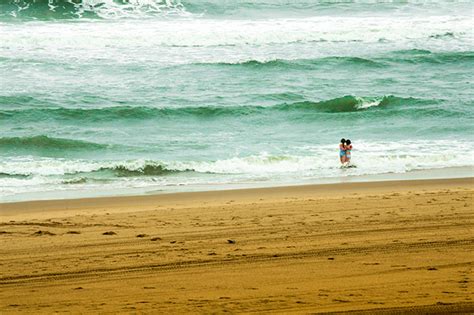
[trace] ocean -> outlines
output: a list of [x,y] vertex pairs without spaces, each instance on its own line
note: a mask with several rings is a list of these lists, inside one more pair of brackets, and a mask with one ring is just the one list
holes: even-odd
[[[364,175],[396,173],[445,168],[474,166],[473,49],[473,2],[437,1],[211,0],[0,0],[0,199],[6,201],[71,196],[109,195],[118,193],[202,190],[229,187],[267,186],[317,182],[322,179],[338,179]],[[341,138],[352,139],[354,168],[340,169],[338,145]]]

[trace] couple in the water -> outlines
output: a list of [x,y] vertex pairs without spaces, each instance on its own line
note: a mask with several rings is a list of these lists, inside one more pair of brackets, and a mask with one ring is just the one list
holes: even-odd
[[351,155],[352,145],[350,140],[348,138],[347,140],[343,138],[344,139],[341,139],[339,146],[340,151],[339,155],[341,164],[344,166],[350,165],[349,164],[351,159]]

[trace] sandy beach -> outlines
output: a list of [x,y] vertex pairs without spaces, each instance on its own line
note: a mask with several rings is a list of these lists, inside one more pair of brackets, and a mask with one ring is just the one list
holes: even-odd
[[474,288],[473,284],[474,244],[473,178],[459,179],[400,181],[303,186],[142,196],[23,202],[0,204],[0,313],[50,314],[55,312],[76,314],[97,313],[106,314],[129,313],[309,313],[342,312],[396,314],[408,313],[439,314],[474,313]]

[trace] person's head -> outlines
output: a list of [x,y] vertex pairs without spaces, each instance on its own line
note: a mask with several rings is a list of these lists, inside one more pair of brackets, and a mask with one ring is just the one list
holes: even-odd
[[341,144],[345,144],[346,141],[343,137],[340,141]]
[[348,139],[344,142],[346,142],[346,145],[350,145],[351,143],[352,142]]

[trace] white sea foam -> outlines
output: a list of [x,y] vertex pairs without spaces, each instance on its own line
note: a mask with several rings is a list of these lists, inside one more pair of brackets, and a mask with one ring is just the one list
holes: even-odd
[[368,100],[358,97],[355,99],[357,99],[359,103],[356,106],[357,109],[367,109],[367,108],[379,106],[383,98],[374,99]]
[[[318,146],[309,146],[293,150],[300,154],[272,154],[265,152],[255,155],[234,157],[212,161],[151,161],[147,160],[101,161],[75,160],[30,157],[1,159],[0,164],[0,173],[29,175],[25,178],[0,177],[0,194],[4,196],[27,192],[48,190],[69,189],[72,182],[69,174],[83,172],[74,187],[84,189],[106,188],[147,187],[178,185],[197,185],[258,182],[267,183],[277,183],[281,181],[338,177],[390,173],[402,173],[415,170],[432,169],[451,167],[474,166],[474,160],[469,152],[474,152],[473,146],[465,142],[440,140],[427,143],[419,141],[387,142],[359,142],[354,144],[353,163],[358,167],[341,171],[336,149],[332,145]],[[162,166],[169,170],[185,172],[186,176],[180,176],[180,173],[147,176],[107,177],[107,182],[82,181],[82,178],[97,179],[90,172],[106,169],[122,168],[131,171],[142,171],[147,166]]]
[[[424,12],[435,10],[435,12],[450,12],[455,5],[469,4],[469,1],[421,1],[413,0],[403,1],[403,5],[397,0],[358,0],[344,1],[336,0],[332,1],[320,0],[296,0],[292,1],[282,0],[255,0],[250,2],[246,0],[167,0],[123,0],[119,1],[109,0],[47,0],[46,4],[50,12],[54,12],[62,7],[67,3],[72,12],[67,12],[71,15],[80,18],[89,13],[104,19],[139,19],[172,15],[185,16],[191,15],[186,6],[192,8],[194,15],[253,16],[253,17],[278,15],[278,12],[298,11],[300,15],[307,11],[317,14],[321,12],[326,13],[335,7],[352,5],[349,15],[359,14],[367,9],[366,5],[378,5],[386,9],[381,11],[375,10],[370,14],[391,13],[403,14],[407,9],[412,13],[417,11]],[[34,0],[11,0],[17,7],[8,13],[13,16],[17,16],[22,11],[30,9],[31,2],[37,2]],[[393,3],[397,8],[388,6]]]
[[[72,17],[81,18],[87,13],[91,13],[100,18],[105,19],[137,19],[158,16],[174,16],[172,15],[184,16],[189,15],[180,1],[170,0],[126,0],[122,1],[106,0],[83,0],[79,1],[75,0],[47,0],[47,7],[51,14],[59,10],[64,7],[70,8],[71,12],[67,13]],[[16,7],[8,13],[14,17],[22,14],[22,11],[33,10],[30,0],[12,0]]]
[[[212,161],[176,161],[136,159],[132,160],[106,161],[75,160],[51,158],[25,157],[13,157],[5,158],[0,161],[0,173],[15,175],[29,175],[52,176],[82,173],[88,173],[106,169],[122,168],[131,171],[138,171],[143,170],[145,166],[161,166],[170,171],[192,171],[200,173],[219,174],[263,175],[268,174],[309,172],[312,176],[328,175],[337,167],[339,162],[333,146],[325,145],[324,146],[304,147],[306,153],[297,155],[288,153],[274,154],[263,152],[256,155],[234,157]],[[403,172],[411,170],[474,165],[473,158],[465,153],[474,149],[470,143],[444,140],[439,140],[426,143],[418,141],[390,142],[358,142],[355,146],[354,160],[358,167],[354,172],[362,174],[390,172]]]
[[[124,63],[155,62],[161,65],[194,62],[240,62],[248,60],[260,60],[310,58],[339,55],[361,55],[399,49],[411,49],[415,47],[419,49],[456,51],[472,49],[473,43],[472,20],[470,16],[423,16],[407,17],[403,16],[383,17],[355,17],[319,16],[307,18],[258,20],[180,19],[82,23],[50,23],[36,22],[27,27],[23,24],[0,24],[0,56],[6,57],[56,61],[60,60],[100,62],[109,61]],[[429,38],[432,36],[447,33],[454,35],[448,39]],[[267,49],[260,49],[263,44]],[[290,50],[288,44],[294,45]]]
[[151,15],[153,16],[158,14],[164,16],[176,15],[179,16],[186,16],[190,15],[179,1],[167,0],[130,0],[121,2],[117,2],[112,0],[84,0],[77,5],[77,14],[80,16],[87,12],[92,12],[105,19],[114,19],[131,18],[138,19],[147,17]]

